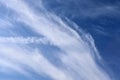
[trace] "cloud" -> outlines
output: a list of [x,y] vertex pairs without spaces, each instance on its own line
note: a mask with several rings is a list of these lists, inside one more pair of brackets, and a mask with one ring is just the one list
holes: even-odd
[[1,29],[11,28],[12,27],[12,23],[6,19],[0,19],[0,24],[1,22],[0,26],[0,30]]
[[[30,71],[25,70],[27,69],[23,67],[26,66],[27,66],[28,70],[30,68],[31,70],[40,75],[42,75],[42,73],[44,73],[49,76],[56,80],[65,80],[70,78],[66,78],[69,76],[65,74],[64,71],[63,71],[58,68],[57,68],[52,64],[36,50],[31,51],[31,48],[30,51],[25,49],[25,50],[19,47],[20,46],[7,45],[3,44],[5,45],[0,45],[1,50],[0,51],[1,54],[0,55],[1,56],[0,60],[2,65],[9,67],[13,69],[22,73],[24,72],[28,73]],[[1,62],[4,60],[4,63]],[[55,75],[58,74],[58,76]],[[25,75],[27,75],[26,73]],[[72,80],[71,78],[70,80]]]
[[[17,71],[17,72],[27,76],[30,74],[28,73],[24,70],[24,69],[17,65],[16,65],[13,63],[7,60],[0,59],[0,63],[1,67],[0,65],[1,69],[0,72],[3,71],[1,72],[7,73],[13,71],[11,70]],[[30,76],[29,75],[29,77],[30,77]]]
[[23,36],[19,37],[18,36],[16,37],[0,37],[0,43],[8,43],[21,44],[34,44],[32,43],[37,44],[45,44],[43,45],[47,44],[51,44],[50,43],[46,38],[34,37],[21,37]]
[[[48,12],[42,6],[42,12],[38,14],[39,13],[35,13],[34,9],[31,9],[29,5],[22,0],[8,0],[10,1],[1,0],[0,2],[5,5],[9,8],[13,10],[14,12],[18,14],[18,16],[14,16],[18,18],[16,21],[21,22],[22,22],[30,27],[29,28],[33,30],[39,34],[43,36],[48,40],[55,46],[61,50],[61,55],[60,53],[57,57],[57,59],[61,61],[61,63],[60,67],[55,66],[54,64],[50,62],[47,58],[44,57],[42,51],[38,50],[33,50],[35,49],[25,47],[25,49],[22,49],[22,47],[18,45],[12,47],[4,44],[0,46],[1,50],[0,51],[0,55],[13,61],[10,62],[13,62],[21,67],[24,65],[28,66],[30,69],[40,75],[44,75],[43,74],[47,75],[53,79],[56,80],[101,80],[111,80],[110,76],[106,72],[106,71],[99,66],[97,60],[102,61],[98,52],[94,44],[94,41],[90,35],[85,33],[81,30],[80,30],[82,34],[79,34],[64,22],[58,17],[55,15]],[[73,25],[76,24],[72,22],[71,24]],[[52,57],[52,54],[51,56],[48,57]],[[24,66],[23,69],[25,69]]]

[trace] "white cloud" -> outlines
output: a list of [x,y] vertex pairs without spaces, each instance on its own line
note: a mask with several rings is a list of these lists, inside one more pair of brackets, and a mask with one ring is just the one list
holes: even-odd
[[[73,80],[68,78],[69,75],[65,74],[64,71],[63,71],[60,69],[56,67],[52,64],[36,50],[32,51],[28,49],[27,51],[25,48],[25,50],[17,46],[9,45],[7,45],[3,44],[5,45],[0,45],[1,50],[0,51],[0,56],[3,56],[0,59],[0,64],[11,68],[22,73],[25,72],[23,73],[27,72],[26,73],[30,72],[26,70],[27,69],[22,66],[27,66],[28,70],[29,68],[33,71],[40,75],[42,75],[42,73],[44,73],[52,78],[56,80],[68,80],[66,79]],[[58,76],[55,75],[57,74]],[[26,75],[28,75],[27,73]],[[3,61],[5,62],[2,62]]]
[[50,44],[50,43],[46,38],[36,37],[24,37],[20,36],[22,37],[0,37],[0,43],[8,43],[21,44],[32,44],[30,43],[39,44]]
[[[31,55],[29,49],[25,48],[25,50],[23,50],[19,48],[7,46],[0,46],[1,48],[0,53],[1,51],[1,55],[2,55],[16,61],[18,64],[20,63],[28,66],[33,69],[32,70],[41,75],[43,73],[47,75],[55,80],[98,80],[111,80],[109,76],[103,69],[98,66],[96,59],[98,59],[100,56],[95,47],[93,39],[87,34],[86,34],[82,32],[83,35],[78,36],[80,35],[77,32],[72,29],[58,17],[48,12],[41,12],[40,14],[36,14],[23,0],[11,0],[7,1],[1,0],[0,2],[1,2],[6,5],[17,13],[18,15],[19,21],[23,22],[25,24],[29,25],[30,28],[41,35],[42,35],[48,39],[54,45],[61,49],[65,54],[63,54],[61,53],[58,57],[62,62],[62,69],[56,67],[44,57],[43,58],[42,53],[37,52],[33,52]],[[49,56],[52,57],[52,56],[53,55]],[[88,37],[83,37],[86,36]]]
[[[0,67],[1,67],[0,71],[4,72],[5,73],[11,72],[12,70],[17,71],[17,72],[27,76],[30,74],[27,72],[22,68],[18,65],[13,64],[15,63],[9,62],[9,60],[6,60],[0,59]],[[30,76],[29,75],[29,77],[30,77]]]

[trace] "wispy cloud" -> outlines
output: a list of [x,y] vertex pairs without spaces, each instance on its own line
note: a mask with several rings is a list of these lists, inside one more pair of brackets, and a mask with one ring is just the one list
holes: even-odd
[[[23,66],[27,66],[27,68],[29,68],[33,71],[40,75],[42,75],[42,73],[44,73],[49,76],[56,80],[66,80],[70,78],[66,78],[70,75],[65,74],[64,71],[63,71],[58,68],[57,68],[52,64],[44,57],[41,54],[38,50],[32,50],[31,48],[30,52],[28,48],[27,51],[25,48],[25,50],[19,47],[20,46],[6,45],[1,45],[0,48],[1,48],[0,53],[1,53],[0,56],[3,56],[0,59],[0,60],[4,60],[4,64],[1,63],[1,64],[11,68],[17,71],[22,72],[27,72],[27,69]],[[20,68],[22,68],[24,69],[19,69],[17,66],[16,68],[16,64],[18,67],[18,64]],[[58,76],[55,75],[58,74]],[[14,63],[14,67],[13,65]],[[10,63],[7,63],[8,62]]]
[[13,25],[11,22],[6,19],[0,19],[0,29],[4,29],[12,27]]
[[18,44],[45,44],[43,45],[47,44],[51,44],[50,43],[46,38],[34,37],[0,37],[0,43],[9,43],[13,44],[11,43]]
[[[79,35],[76,31],[71,28],[64,22],[58,17],[55,15],[50,13],[43,9],[44,11],[38,14],[32,9],[22,0],[8,0],[10,1],[1,0],[0,2],[7,6],[7,7],[11,9],[16,13],[19,15],[15,17],[18,17],[19,21],[25,23],[23,24],[27,24],[29,27],[30,28],[39,34],[43,36],[53,44],[51,45],[54,45],[60,49],[61,50],[61,54],[58,55],[57,59],[61,61],[61,65],[59,69],[59,67],[57,67],[41,54],[44,54],[39,50],[35,50],[31,48],[30,49],[28,48],[22,49],[19,45],[11,47],[12,46],[4,45],[4,44],[0,46],[1,50],[0,51],[0,55],[6,57],[4,58],[0,58],[3,59],[8,58],[9,59],[15,64],[19,65],[21,68],[23,64],[27,66],[40,75],[46,74],[47,75],[53,79],[56,80],[101,80],[111,80],[109,75],[98,65],[97,60],[99,60],[101,59],[97,50],[94,44],[94,41],[90,35],[83,32],[82,31],[82,35]],[[70,24],[74,24],[73,22]],[[52,57],[52,56],[53,55],[49,56]]]

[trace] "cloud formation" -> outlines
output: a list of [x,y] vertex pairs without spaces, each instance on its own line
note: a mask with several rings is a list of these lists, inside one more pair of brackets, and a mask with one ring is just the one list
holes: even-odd
[[[57,59],[60,60],[59,66],[55,66],[55,64],[51,62],[44,56],[43,55],[42,51],[38,48],[32,48],[29,46],[25,45],[23,50],[22,46],[15,44],[6,44],[0,43],[0,53],[1,59],[0,57],[1,63],[3,59],[6,64],[0,63],[0,64],[11,68],[16,70],[16,71],[25,73],[25,74],[29,73],[29,75],[33,75],[29,72],[32,71],[36,73],[41,76],[46,75],[54,80],[111,80],[111,77],[106,72],[106,71],[99,66],[97,60],[102,61],[100,56],[95,46],[94,41],[90,35],[85,33],[81,30],[80,30],[82,34],[79,34],[74,30],[66,23],[60,19],[60,18],[53,14],[48,12],[42,5],[42,2],[41,5],[43,7],[40,7],[41,11],[40,13],[36,13],[36,11],[32,8],[23,0],[10,0],[6,1],[4,0],[0,0],[0,4],[1,3],[6,6],[10,9],[14,11],[13,12],[17,14],[18,15],[14,17],[17,17],[16,22],[21,22],[24,24],[28,25],[28,28],[32,29],[35,32],[45,37],[51,44],[52,42],[51,46],[54,46],[60,49],[60,51],[58,51]],[[71,24],[73,25],[76,23],[72,22]],[[52,53],[49,57],[53,57]],[[10,66],[14,64],[16,66]],[[25,67],[23,66],[27,66],[27,68]],[[29,40],[26,41],[29,42]]]
[[43,45],[47,44],[51,44],[50,43],[46,38],[34,37],[0,37],[0,43],[8,43],[21,44],[45,44]]

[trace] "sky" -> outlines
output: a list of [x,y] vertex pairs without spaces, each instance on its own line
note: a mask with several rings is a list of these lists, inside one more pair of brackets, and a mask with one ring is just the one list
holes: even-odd
[[120,11],[120,4],[119,0],[73,0],[23,0],[0,0],[0,80],[119,80],[120,70],[120,53],[120,26],[119,22],[120,16],[119,17]]

